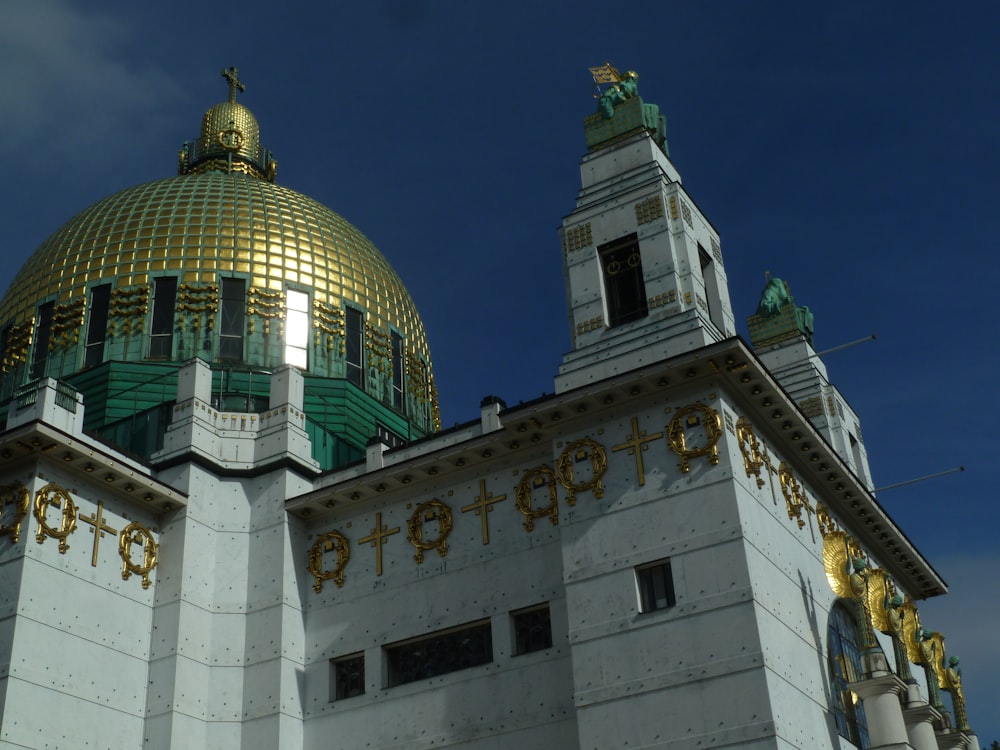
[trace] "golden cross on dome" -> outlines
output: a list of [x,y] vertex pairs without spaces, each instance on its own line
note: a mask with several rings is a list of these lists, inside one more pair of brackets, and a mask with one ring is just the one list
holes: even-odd
[[237,88],[241,92],[245,92],[245,85],[239,80],[237,67],[230,67],[222,70],[222,76],[227,80],[229,87],[229,103],[235,103],[236,99],[236,92]]

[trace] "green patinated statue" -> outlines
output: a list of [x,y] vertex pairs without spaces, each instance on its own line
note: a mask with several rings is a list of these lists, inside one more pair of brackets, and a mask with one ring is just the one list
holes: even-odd
[[898,676],[906,682],[912,682],[913,678],[909,666],[909,660],[903,640],[903,621],[905,617],[904,600],[898,593],[891,595],[887,587],[884,607],[888,628],[888,632],[892,640],[895,662]]
[[627,71],[619,80],[604,91],[598,101],[598,110],[606,120],[613,117],[615,108],[629,99],[638,95],[637,83],[638,75],[635,71]]
[[594,80],[595,91],[594,96],[597,100],[597,112],[585,120],[585,127],[588,133],[588,147],[592,149],[618,139],[640,128],[644,129],[664,152],[669,155],[666,140],[666,119],[657,105],[643,102],[638,93],[638,73],[631,71],[621,72],[608,63],[601,66],[589,68]]
[[[778,278],[770,278],[763,290],[756,314],[762,318],[773,317],[783,312],[786,307],[794,304],[789,288],[786,282]],[[814,317],[808,307],[802,306],[794,306],[797,327],[807,338],[811,342],[814,329]]]
[[861,643],[862,650],[866,651],[877,648],[877,642],[872,625],[867,599],[868,589],[869,570],[867,561],[863,558],[855,557],[847,563],[847,570],[848,578],[857,613],[856,617],[860,627]]
[[961,731],[966,732],[971,731],[968,721],[961,675],[960,662],[958,657],[953,656],[949,658],[948,665],[944,672],[946,685],[945,689],[951,693],[957,728]]

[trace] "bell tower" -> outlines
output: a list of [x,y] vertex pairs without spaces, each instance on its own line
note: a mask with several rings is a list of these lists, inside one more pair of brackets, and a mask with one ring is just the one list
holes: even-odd
[[572,349],[564,355],[556,381],[556,392],[562,392],[736,335],[718,234],[683,188],[680,175],[669,158],[665,119],[657,105],[645,103],[637,94],[638,75],[631,70],[623,74],[607,64],[593,69],[599,109],[584,120],[588,152],[581,161],[581,186],[574,211],[563,220],[561,231]]

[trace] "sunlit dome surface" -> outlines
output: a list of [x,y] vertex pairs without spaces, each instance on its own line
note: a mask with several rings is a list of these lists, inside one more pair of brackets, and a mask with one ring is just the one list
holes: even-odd
[[110,281],[116,289],[147,286],[155,276],[170,272],[189,285],[217,284],[222,276],[246,278],[250,288],[282,293],[287,288],[301,288],[313,293],[314,317],[321,317],[324,306],[338,312],[346,301],[367,311],[367,324],[379,331],[398,330],[412,349],[429,360],[425,332],[412,299],[388,262],[366,237],[342,217],[309,197],[250,175],[206,172],[176,176],[127,189],[103,200],[76,216],[45,241],[20,270],[0,305],[0,321],[19,323],[31,319],[39,302],[54,299],[58,305],[85,299],[88,287]]

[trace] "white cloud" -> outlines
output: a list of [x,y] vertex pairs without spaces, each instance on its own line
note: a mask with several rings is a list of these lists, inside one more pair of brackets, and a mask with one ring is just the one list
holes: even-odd
[[0,137],[9,147],[33,151],[37,149],[80,163],[106,158],[116,140],[133,129],[133,137],[140,138],[143,125],[159,129],[157,113],[175,108],[182,90],[159,70],[130,61],[130,46],[137,42],[129,28],[112,16],[79,8],[64,0],[7,0],[0,5],[0,112]]

